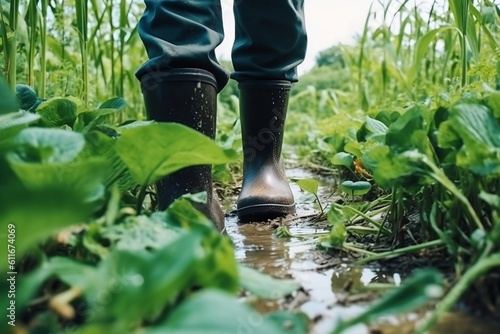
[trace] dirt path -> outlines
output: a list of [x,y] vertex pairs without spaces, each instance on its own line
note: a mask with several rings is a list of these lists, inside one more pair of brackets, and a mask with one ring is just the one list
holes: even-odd
[[[310,236],[286,238],[279,238],[274,235],[274,230],[281,225],[287,226],[293,235],[309,235],[327,231],[327,226],[313,221],[314,217],[318,212],[310,196],[301,191],[299,187],[291,184],[297,204],[297,212],[295,216],[259,224],[239,224],[236,215],[231,214],[226,217],[227,232],[234,242],[237,259],[244,264],[280,278],[292,278],[301,284],[302,290],[298,292],[289,300],[276,302],[260,301],[256,306],[262,312],[279,309],[286,309],[305,312],[310,319],[315,319],[311,334],[326,334],[330,332],[339,316],[348,317],[359,312],[371,301],[377,298],[380,290],[399,283],[408,273],[388,271],[374,265],[355,267],[349,264],[353,258],[338,256],[331,256],[317,249],[317,240]],[[500,324],[480,318],[470,314],[458,313],[450,313],[429,333],[434,334],[477,334],[497,332]],[[412,331],[425,314],[425,310],[419,313],[412,313],[397,317],[389,317],[382,319],[370,327],[360,326],[352,328],[347,334],[406,334]],[[332,183],[324,180],[318,195],[324,204],[332,200]],[[297,167],[287,172],[289,178],[305,178],[314,176],[310,173]]]

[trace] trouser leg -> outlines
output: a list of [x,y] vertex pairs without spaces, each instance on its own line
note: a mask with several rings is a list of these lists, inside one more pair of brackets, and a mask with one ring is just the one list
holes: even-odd
[[220,0],[194,0],[184,1],[162,0],[145,0],[146,8],[142,18],[140,19],[138,27],[139,34],[145,46],[149,59],[138,71],[136,75],[139,79],[148,72],[160,72],[175,68],[199,68],[210,72],[216,77],[218,90],[222,89],[227,82],[229,76],[227,70],[218,63],[215,54],[215,49],[222,41],[224,37]]
[[307,40],[303,8],[304,0],[234,0],[234,7],[235,23],[236,21],[235,41],[232,52],[232,59],[234,67],[232,78],[240,82],[246,80],[263,79],[297,81],[297,67],[303,60],[305,56]]

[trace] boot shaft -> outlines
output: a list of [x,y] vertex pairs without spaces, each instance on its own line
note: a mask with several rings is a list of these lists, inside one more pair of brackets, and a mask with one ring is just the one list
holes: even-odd
[[[215,138],[217,91],[217,85],[214,76],[209,72],[198,69],[172,69],[164,72],[151,72],[144,74],[141,78],[141,83],[148,119],[160,122],[173,122],[180,123],[198,131],[211,138]],[[219,231],[224,227],[224,217],[218,201],[214,195],[211,168],[208,164],[188,167],[171,174],[156,183],[157,205],[157,210],[165,210],[171,203],[184,194],[207,191],[207,204],[195,203],[195,206],[214,222]]]
[[279,159],[281,153],[288,102],[291,85],[290,81],[278,80],[257,80],[255,81],[244,81],[239,84],[240,94],[240,118],[242,134],[244,161],[247,163],[256,159]]
[[141,79],[141,85],[148,119],[155,120],[159,122],[174,122],[183,124],[192,128],[200,132],[213,139],[215,135],[216,128],[217,88],[216,80],[211,73],[200,69],[172,69],[165,72],[153,72],[145,74]]

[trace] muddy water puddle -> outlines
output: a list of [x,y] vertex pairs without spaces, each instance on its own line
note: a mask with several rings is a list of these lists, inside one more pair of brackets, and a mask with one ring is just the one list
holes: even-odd
[[[263,301],[255,306],[261,311],[265,312],[283,308],[303,312],[311,319],[315,319],[310,334],[326,334],[331,332],[338,318],[354,316],[362,311],[365,306],[376,298],[378,292],[400,284],[406,273],[388,272],[376,267],[354,267],[348,263],[353,259],[345,258],[334,258],[317,249],[318,239],[314,236],[328,231],[326,226],[313,221],[319,211],[311,195],[305,194],[296,184],[291,184],[297,205],[297,212],[294,216],[270,222],[255,224],[239,224],[236,215],[231,214],[226,217],[226,228],[235,245],[236,257],[241,263],[280,278],[292,278],[302,285],[302,289],[294,296],[294,300],[286,305],[277,302]],[[449,313],[429,333],[434,334],[477,334],[498,332],[500,323],[485,320],[469,314]],[[425,311],[400,316],[383,318],[369,328],[363,325],[351,328],[346,334],[402,334],[411,333],[424,317]],[[326,180],[320,188],[319,197],[325,204],[333,200],[333,183]],[[289,238],[279,238],[275,236],[275,229],[281,225],[286,226],[295,237]],[[287,172],[289,178],[309,178],[311,174],[300,169],[292,169]]]

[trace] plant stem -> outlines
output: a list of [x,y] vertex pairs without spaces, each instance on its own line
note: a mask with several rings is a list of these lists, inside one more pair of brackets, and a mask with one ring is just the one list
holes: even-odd
[[432,169],[432,173],[428,174],[440,183],[458,199],[466,208],[470,216],[478,228],[484,231],[485,229],[475,211],[469,201],[455,185],[446,175],[443,171],[436,166],[427,156],[423,156],[422,159],[424,163]]
[[137,199],[137,201],[136,210],[138,215],[141,213],[144,200],[146,196],[147,186],[141,186],[140,189]]
[[36,39],[37,23],[38,19],[36,1],[34,0],[30,0],[29,5],[29,34],[30,40],[28,52],[28,79],[27,84],[34,88],[34,74],[35,52],[35,48],[37,37]]
[[391,233],[390,231],[382,227],[382,223],[378,222],[369,216],[356,209],[349,206],[345,206],[332,202],[331,205],[337,208],[342,209],[347,207],[350,210],[356,214],[364,218],[364,219],[372,224],[378,228],[386,235],[390,235]]
[[[6,57],[7,55],[6,63],[7,67],[6,78],[7,82],[13,91],[16,85],[17,63],[17,30],[19,14],[19,0],[12,0],[10,3],[9,22],[10,28],[12,32],[12,37],[6,41]],[[0,15],[4,15],[1,12]]]
[[321,211],[319,215],[319,216],[323,215],[324,211],[324,209],[318,196],[316,193],[313,193],[313,195],[314,195],[319,206]]
[[429,330],[435,323],[441,315],[442,315],[455,305],[458,300],[462,295],[478,278],[491,269],[495,267],[500,267],[500,253],[496,253],[472,265],[464,274],[461,278],[440,302],[431,316],[426,320],[422,326],[418,328],[414,334],[422,334]]
[[345,243],[341,246],[344,248],[348,250],[353,251],[359,253],[365,254],[371,256],[376,256],[377,254],[373,252],[368,251],[361,248],[359,248],[349,243]]
[[[41,0],[41,8],[42,18],[40,22],[40,26],[41,30],[40,35],[41,46],[40,53],[40,86],[39,95],[42,99],[46,99],[46,65],[47,43],[47,16],[48,0]],[[64,45],[64,40],[61,44]]]
[[389,257],[397,256],[417,251],[427,248],[437,246],[444,245],[444,241],[440,240],[435,240],[420,244],[406,247],[394,250],[376,254],[372,256],[367,257],[354,262],[356,264],[361,264]]

